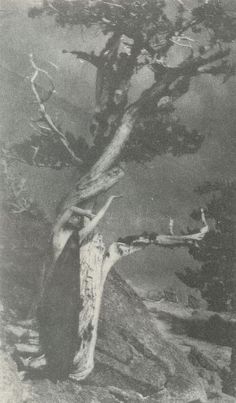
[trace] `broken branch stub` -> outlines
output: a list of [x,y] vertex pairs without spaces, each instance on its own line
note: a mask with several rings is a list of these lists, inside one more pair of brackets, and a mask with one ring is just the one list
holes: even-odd
[[92,174],[87,175],[80,180],[75,186],[73,190],[64,201],[60,209],[61,211],[65,211],[67,209],[90,200],[96,196],[97,196],[103,192],[105,192],[114,186],[124,175],[124,171],[119,167],[115,167],[105,172],[97,175],[90,175]]
[[97,214],[88,213],[88,211],[80,208],[74,207],[66,210],[57,222],[56,226],[54,226],[53,235],[53,241],[54,261],[55,262],[61,254],[74,229],[70,229],[66,228],[66,225],[69,221],[73,213],[75,213],[83,217],[87,217],[90,221],[84,225],[78,232],[79,236],[79,242],[80,244],[94,231],[98,224],[104,216],[109,207],[114,199],[122,197],[120,195],[116,196],[114,195],[109,197],[107,201],[104,205],[98,212]]

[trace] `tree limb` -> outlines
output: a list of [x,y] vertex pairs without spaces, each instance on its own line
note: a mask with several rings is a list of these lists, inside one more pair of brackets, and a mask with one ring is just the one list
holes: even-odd
[[128,140],[131,132],[133,128],[135,120],[135,115],[137,110],[136,106],[128,109],[124,114],[119,127],[116,132],[115,135],[106,149],[102,155],[92,168],[90,172],[90,176],[97,176],[108,170],[115,161],[119,155],[124,145]]
[[122,196],[117,196],[113,195],[112,197],[111,195],[105,204],[101,209],[95,216],[84,228],[79,231],[79,235],[80,243],[95,229],[101,219],[102,219],[110,205],[115,198],[118,198]]
[[85,175],[82,179],[77,182],[74,189],[66,198],[63,202],[62,207],[61,205],[59,210],[64,211],[69,208],[91,199],[99,194],[108,190],[116,184],[124,175],[124,171],[119,167],[115,167],[101,174],[96,175],[91,173],[90,171],[89,175]]
[[[54,85],[50,76],[46,71],[38,67],[35,63],[33,59],[33,55],[30,53],[30,61],[33,68],[34,72],[30,80],[31,82],[31,86],[37,102],[39,106],[40,113],[43,119],[48,126],[54,134],[56,134],[72,158],[72,160],[76,162],[76,165],[80,165],[84,162],[75,154],[63,132],[58,129],[47,112],[45,107],[45,103],[51,96],[55,90]],[[49,80],[51,87],[46,98],[42,99],[37,90],[35,82],[40,72],[44,74]]]
[[67,209],[59,218],[56,223],[56,224],[53,229],[53,233],[55,234],[60,231],[63,227],[65,225],[69,222],[73,214],[76,214],[77,216],[86,217],[90,219],[92,219],[96,216],[89,210],[83,209],[75,206],[71,206],[73,207]]
[[185,61],[178,66],[177,69],[178,70],[184,74],[190,74],[190,76],[195,76],[198,72],[199,68],[203,66],[205,66],[222,59],[230,54],[230,50],[231,49],[228,48],[224,49],[220,49],[209,55],[208,57],[204,56],[198,56],[190,60]]
[[61,52],[65,53],[69,53],[76,56],[77,58],[90,63],[94,66],[97,67],[99,66],[100,57],[95,55],[95,53],[93,52],[89,53],[82,51],[78,51],[74,50],[70,51],[64,50]]
[[66,225],[69,221],[72,215],[72,214],[76,214],[81,215],[90,219],[90,220],[83,228],[80,222],[80,227],[82,227],[79,232],[79,243],[81,244],[86,237],[92,232],[93,232],[96,227],[100,221],[104,216],[107,210],[114,199],[122,196],[110,196],[105,204],[99,211],[96,215],[91,213],[86,210],[81,209],[76,207],[72,207],[65,210],[63,214],[58,219],[53,229],[53,240],[54,264],[58,258],[61,254],[64,248],[73,232],[74,228],[67,228]]
[[191,9],[187,7],[183,1],[181,0],[176,0],[179,4],[179,5],[183,7],[183,9],[184,9],[189,12],[191,12]]
[[[91,231],[95,228],[95,224],[97,225],[98,221],[103,217],[104,213],[101,218],[97,221],[97,219],[101,214],[97,218],[93,215],[89,216],[84,213],[88,210],[82,210],[83,212],[81,215],[81,209],[76,207],[77,204],[84,202],[111,188],[114,184],[118,182],[120,178],[124,176],[124,171],[117,167],[100,175],[89,178],[84,177],[84,179],[77,184],[76,188],[64,201],[60,209],[61,212],[58,217],[53,228],[53,249],[54,263],[58,259],[73,232],[76,226],[72,225],[69,229],[67,225],[69,223],[73,214],[85,216],[94,220],[93,222]],[[83,226],[83,221],[77,219],[77,227],[80,226],[81,231]],[[82,232],[81,236],[84,237],[88,235],[86,230],[86,232]],[[110,203],[109,201],[108,208],[109,207]]]
[[172,248],[175,247],[189,246],[196,243],[201,241],[209,231],[209,227],[206,221],[203,209],[201,209],[201,217],[203,225],[199,232],[191,234],[185,235],[174,235],[173,230],[173,220],[170,225],[172,234],[170,235],[161,234],[161,235],[154,233],[149,234],[145,233],[143,235],[135,236],[129,236],[125,238],[119,240],[115,243],[111,245],[111,249],[116,252],[117,256],[117,260],[123,256],[127,256],[148,246],[153,245]]

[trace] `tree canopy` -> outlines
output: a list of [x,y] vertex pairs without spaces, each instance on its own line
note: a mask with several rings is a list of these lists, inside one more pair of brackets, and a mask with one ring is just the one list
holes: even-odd
[[[63,50],[64,53],[71,53],[76,57],[94,65],[97,69],[96,90],[96,105],[93,119],[90,126],[93,142],[89,143],[84,135],[66,132],[60,135],[61,129],[47,123],[40,110],[38,119],[35,123],[36,129],[28,139],[21,143],[12,145],[8,153],[9,158],[16,158],[31,165],[44,166],[59,169],[68,166],[78,166],[79,159],[87,169],[94,164],[114,136],[126,113],[133,115],[130,133],[119,154],[118,161],[132,161],[144,162],[164,153],[171,153],[176,156],[197,151],[203,142],[203,134],[190,129],[183,124],[176,112],[175,101],[188,92],[192,78],[203,74],[220,75],[225,82],[236,70],[230,56],[232,43],[236,37],[236,15],[225,7],[220,1],[205,1],[190,9],[180,0],[175,2],[170,11],[167,2],[160,0],[137,0],[133,1],[117,0],[104,1],[100,0],[91,1],[45,0],[41,7],[34,7],[29,10],[29,16],[35,18],[46,14],[54,16],[58,25],[79,25],[83,29],[97,26],[107,39],[104,49],[98,54],[75,50]],[[153,73],[153,83],[134,103],[130,103],[129,94],[132,77],[145,67],[149,68]],[[46,72],[38,70],[49,82],[49,91],[44,90],[39,81],[35,86],[39,94],[41,104],[45,106],[54,92],[53,81]],[[181,57],[170,57],[173,53]]]

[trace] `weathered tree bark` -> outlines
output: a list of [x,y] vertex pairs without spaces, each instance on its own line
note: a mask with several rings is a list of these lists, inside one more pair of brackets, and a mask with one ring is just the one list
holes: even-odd
[[[175,81],[184,74],[195,74],[198,67],[208,62],[200,58],[189,62],[178,68],[166,68],[160,81],[144,92],[138,101],[125,108],[126,102],[122,103],[122,108],[116,107],[110,111],[115,117],[117,126],[109,132],[110,141],[90,170],[77,183],[60,207],[60,211],[53,229],[52,244],[52,259],[46,270],[46,274],[38,314],[41,331],[40,341],[44,351],[39,350],[41,356],[27,361],[27,365],[35,368],[46,362],[52,373],[54,367],[62,366],[62,371],[55,370],[55,377],[63,377],[70,373],[70,377],[79,380],[84,379],[91,371],[93,367],[94,350],[96,342],[99,313],[104,285],[107,275],[112,266],[122,257],[140,250],[149,245],[168,247],[188,246],[201,240],[209,230],[202,213],[202,219],[204,226],[199,233],[182,236],[174,235],[172,225],[170,229],[170,235],[147,234],[140,236],[131,236],[113,243],[106,251],[101,235],[93,234],[99,222],[103,217],[114,196],[110,197],[101,210],[96,214],[90,210],[96,196],[114,186],[124,174],[120,167],[116,167],[116,162],[134,127],[139,112],[148,100],[155,103],[168,93],[170,85],[175,85]],[[38,94],[35,83],[38,73],[43,71],[38,68],[31,57],[31,64],[35,71],[31,80],[32,89],[38,102],[41,116],[60,139],[77,164],[82,162],[77,160],[61,132],[54,128],[54,124],[46,112],[44,102]],[[112,61],[117,59],[117,54],[120,41],[120,36],[111,39],[111,49],[105,50],[100,56],[100,60],[92,56],[92,62],[97,64],[99,71],[99,63],[103,63],[101,68],[105,68],[103,77],[116,75]],[[107,114],[109,107],[110,96],[114,97],[116,89],[124,84],[119,79],[114,87],[111,77],[106,83],[98,83],[97,90],[97,103],[100,112]],[[134,45],[130,58],[129,73],[124,79],[129,82],[135,61],[137,52]],[[65,302],[60,300],[60,286],[66,296]],[[64,349],[65,355],[60,357],[58,362],[56,356],[61,355],[57,348]],[[56,329],[60,329],[61,337],[57,334]],[[65,349],[63,345],[66,339]]]
[[[77,335],[79,342],[78,350],[75,355],[73,361],[73,365],[70,377],[77,380],[83,380],[92,371],[94,364],[94,353],[97,336],[97,329],[100,309],[103,291],[106,278],[110,270],[118,260],[133,253],[142,250],[145,246],[154,245],[167,247],[182,246],[187,246],[202,239],[208,230],[208,228],[203,215],[203,221],[205,225],[199,233],[184,236],[170,235],[147,234],[139,236],[133,236],[122,239],[112,244],[106,250],[101,234],[92,235],[91,239],[84,238],[80,247],[80,263],[78,260],[78,265],[80,265],[80,305],[78,321],[78,331]],[[100,217],[96,218],[98,220],[104,214],[110,203],[111,198],[102,210],[100,210]],[[83,236],[83,229],[79,233]],[[87,235],[89,238],[90,232]]]
[[98,321],[104,284],[109,268],[107,267],[105,255],[105,248],[101,234],[96,234],[90,241],[82,246],[80,250],[80,279],[81,283],[80,292],[81,309],[79,313],[79,320],[78,335],[80,342],[80,346],[73,359],[73,368],[70,377],[77,380],[84,379],[92,370],[94,366],[94,353],[96,342]]

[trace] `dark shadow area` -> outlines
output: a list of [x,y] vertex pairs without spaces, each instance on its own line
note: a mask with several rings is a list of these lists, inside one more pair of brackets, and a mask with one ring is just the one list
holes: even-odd
[[160,311],[157,315],[158,319],[162,320],[171,325],[171,333],[179,335],[185,335],[197,339],[202,340],[219,345],[223,346],[227,346],[231,347],[234,339],[235,321],[228,319],[223,319],[220,315],[212,313],[210,317],[204,314],[204,311],[201,311],[194,316],[187,318],[181,318],[174,315],[169,312]]

